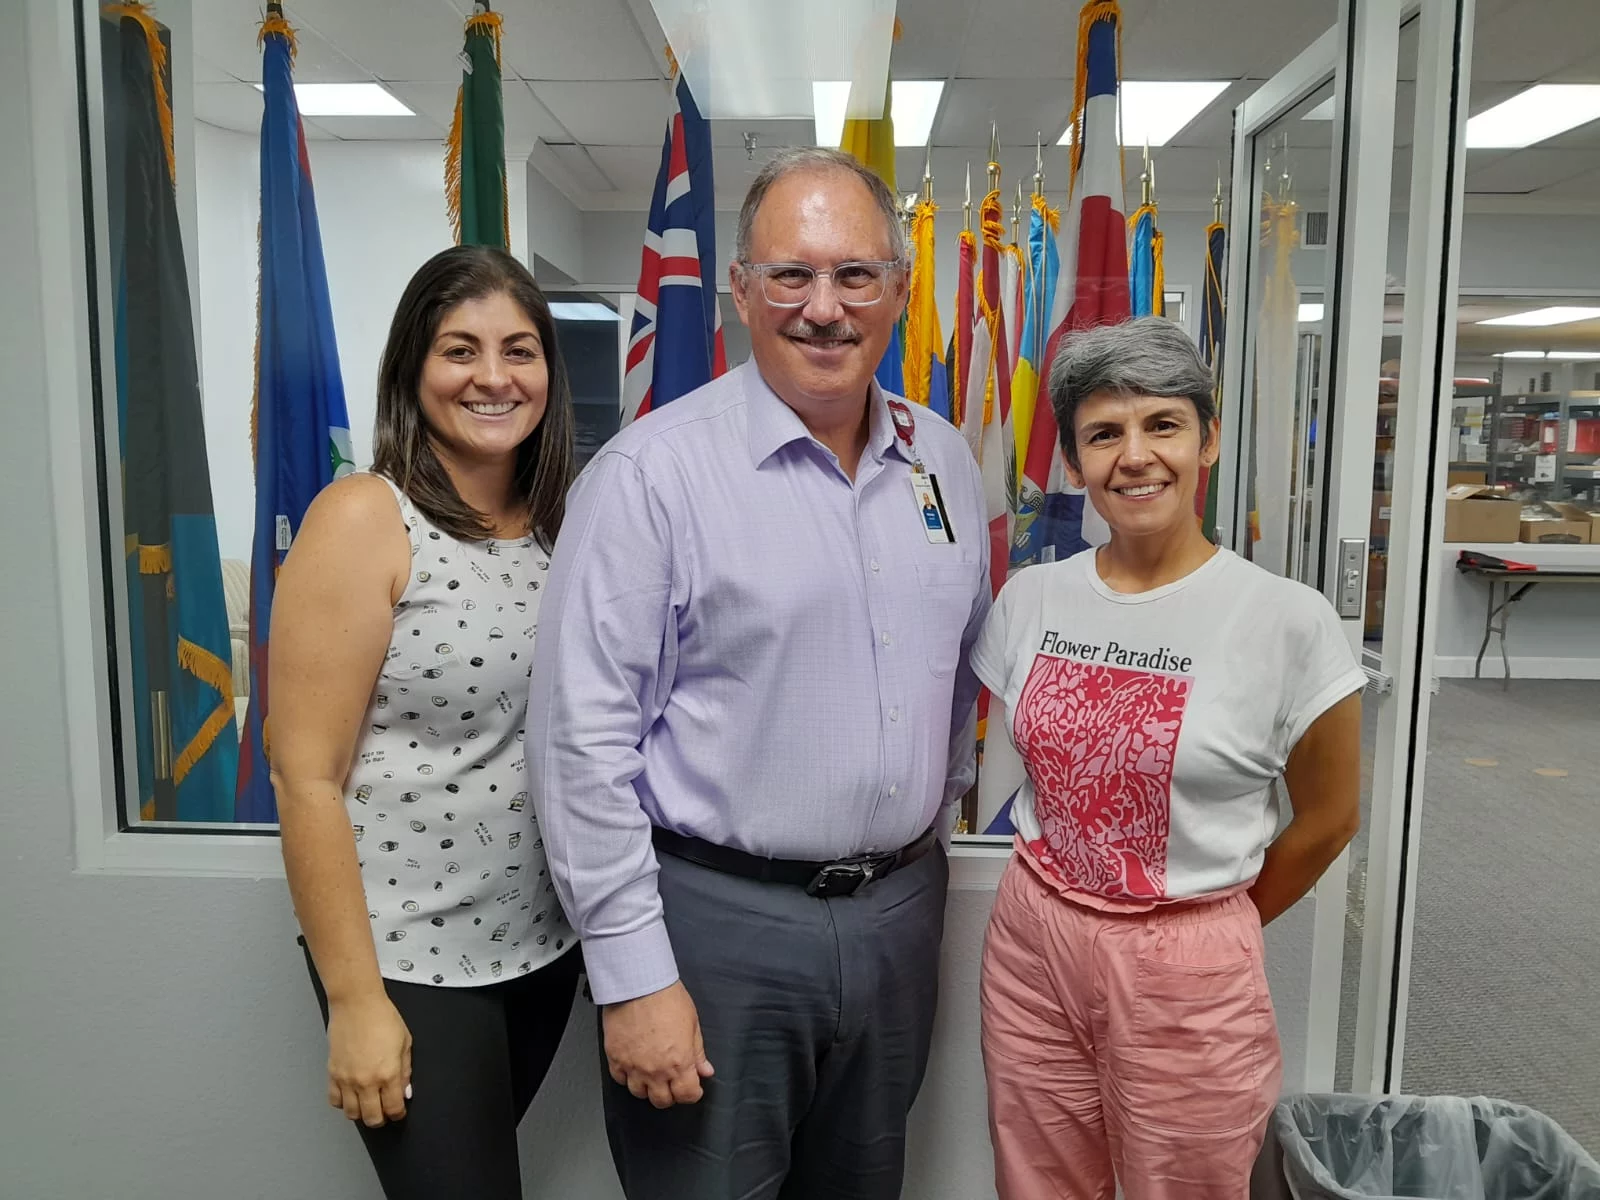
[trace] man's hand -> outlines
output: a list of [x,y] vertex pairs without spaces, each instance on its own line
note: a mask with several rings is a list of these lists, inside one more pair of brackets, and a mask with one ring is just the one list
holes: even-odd
[[696,1007],[681,981],[652,994],[604,1007],[602,1016],[606,1057],[612,1078],[638,1098],[647,1099],[658,1109],[699,1102],[703,1095],[701,1081],[714,1075],[712,1064],[706,1059]]

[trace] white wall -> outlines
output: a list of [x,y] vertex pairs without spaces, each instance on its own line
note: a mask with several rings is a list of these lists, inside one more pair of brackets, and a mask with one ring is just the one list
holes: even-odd
[[[453,243],[444,203],[442,145],[416,142],[348,142],[313,140],[308,145],[355,460],[362,466],[369,462],[378,364],[396,302],[410,276],[428,257]],[[250,427],[256,321],[259,146],[257,137],[198,123],[194,126],[198,221],[198,263],[202,386],[208,451],[222,555],[248,561],[254,519]],[[527,262],[526,175],[518,162],[508,169],[512,253]]]

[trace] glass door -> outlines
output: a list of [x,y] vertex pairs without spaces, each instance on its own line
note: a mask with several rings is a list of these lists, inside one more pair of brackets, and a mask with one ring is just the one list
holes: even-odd
[[[1450,45],[1441,14],[1458,0],[1345,0],[1338,24],[1240,106],[1235,115],[1232,219],[1217,540],[1265,568],[1319,588],[1335,606],[1370,678],[1363,702],[1362,833],[1307,899],[1268,929],[1268,961],[1285,1052],[1286,1090],[1381,1084],[1383,1054],[1375,1022],[1358,1030],[1358,1012],[1377,1013],[1387,1001],[1377,977],[1394,962],[1393,938],[1367,937],[1374,892],[1368,860],[1381,861],[1378,918],[1391,898],[1397,842],[1387,835],[1408,791],[1416,729],[1416,687],[1415,584],[1397,576],[1397,564],[1415,580],[1423,498],[1413,460],[1430,451],[1443,243],[1432,236],[1407,244],[1407,210],[1437,195],[1446,163],[1430,149],[1412,154],[1425,125],[1431,132],[1450,96],[1430,83]],[[1407,290],[1402,280],[1426,277],[1431,285]]]

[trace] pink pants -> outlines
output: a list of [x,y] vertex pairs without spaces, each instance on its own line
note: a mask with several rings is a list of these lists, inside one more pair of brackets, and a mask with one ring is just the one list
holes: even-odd
[[1119,1180],[1126,1200],[1241,1200],[1282,1079],[1281,1055],[1263,964],[1259,915],[1246,894],[1130,914],[1099,911],[1066,900],[1019,858],[1012,859],[999,888],[986,937],[982,974],[982,1041],[1000,1200],[1111,1200]]

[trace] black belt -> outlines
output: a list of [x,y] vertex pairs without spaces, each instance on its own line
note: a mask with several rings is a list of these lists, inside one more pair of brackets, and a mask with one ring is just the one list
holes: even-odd
[[657,850],[717,871],[763,882],[774,882],[803,887],[812,896],[828,898],[852,895],[867,883],[917,861],[931,850],[938,840],[933,828],[899,850],[879,854],[867,853],[832,861],[814,862],[766,858],[654,826],[652,837]]

